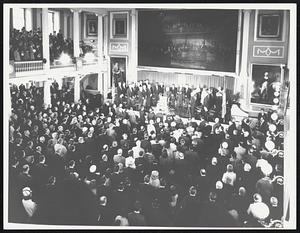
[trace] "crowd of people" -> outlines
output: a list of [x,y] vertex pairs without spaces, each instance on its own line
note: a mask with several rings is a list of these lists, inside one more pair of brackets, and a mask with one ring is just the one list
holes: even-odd
[[146,79],[145,82],[141,81],[134,83],[127,83],[123,81],[118,81],[115,90],[115,95],[114,102],[116,105],[123,104],[127,109],[131,108],[136,111],[140,111],[142,109],[149,111],[151,107],[156,106],[159,99],[159,95],[163,95],[165,92],[165,88],[163,84],[157,82],[155,83],[150,83]]
[[[127,83],[123,81],[117,82],[117,86],[115,92],[115,104],[117,105],[121,104],[127,108],[131,108],[134,110],[138,111],[142,108],[146,109],[147,111],[152,107],[156,106],[161,95],[167,96],[168,107],[170,111],[182,117],[200,119],[201,117],[209,121],[213,121],[216,117],[220,118],[222,122],[228,122],[230,118],[230,111],[231,107],[234,102],[229,90],[225,90],[221,87],[217,88],[209,88],[205,85],[197,87],[188,85],[176,86],[173,84],[169,87],[165,87],[164,84],[156,82],[150,83],[148,79],[144,81],[140,81],[136,83]],[[225,102],[223,102],[223,96],[226,95]]]
[[61,30],[60,29],[58,33],[57,34],[55,30],[52,35],[52,33],[50,33],[49,38],[50,57],[50,59],[51,63],[52,62],[56,59],[60,59],[59,58],[62,53],[68,54],[71,57],[73,57],[73,40],[69,38],[70,39],[65,38]]
[[[87,97],[77,103],[60,94],[53,98],[51,106],[42,105],[41,91],[33,86],[28,89],[22,86],[12,90],[12,113],[9,123],[9,221],[27,223],[120,226],[243,227],[280,227],[283,214],[283,121],[276,112],[260,112],[256,125],[248,118],[241,121],[230,120],[228,127],[220,124],[220,118],[215,118],[213,124],[200,117],[199,121],[192,119],[186,123],[177,115],[155,114],[144,99],[138,112],[134,111],[132,106],[107,102],[100,106],[94,106]],[[163,92],[161,85],[155,84],[157,93]],[[58,86],[53,84],[52,93],[58,93]]]
[[42,51],[43,53],[42,44],[42,32],[40,28],[33,30],[27,31],[24,26],[21,30],[13,29],[10,32],[10,60],[19,61],[25,61],[42,60],[43,56]]
[[[10,33],[10,60],[19,61],[28,61],[41,60],[43,59],[42,32],[40,28],[33,30],[27,31],[24,26],[21,30],[13,29]],[[73,57],[73,51],[74,53],[73,44],[73,40],[69,38],[65,38],[61,30],[60,29],[58,33],[55,31],[49,35],[50,62],[53,63],[54,59],[59,59],[62,53],[68,54],[71,57]],[[80,44],[80,49],[82,57],[85,53],[92,52],[92,46],[88,45],[81,41]]]

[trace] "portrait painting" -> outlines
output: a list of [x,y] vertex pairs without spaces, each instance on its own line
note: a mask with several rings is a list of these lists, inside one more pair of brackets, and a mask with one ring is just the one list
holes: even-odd
[[98,25],[97,24],[97,20],[87,20],[87,36],[97,36],[98,31],[97,29]]

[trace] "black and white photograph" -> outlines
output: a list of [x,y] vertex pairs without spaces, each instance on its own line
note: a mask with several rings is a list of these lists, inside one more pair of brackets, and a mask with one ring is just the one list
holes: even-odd
[[297,42],[296,4],[271,4],[187,3],[183,4],[145,3],[69,4],[3,4],[3,211],[4,229],[68,229],[167,230],[201,230],[296,229],[296,181],[297,177],[296,160],[296,89],[297,85],[296,60]]

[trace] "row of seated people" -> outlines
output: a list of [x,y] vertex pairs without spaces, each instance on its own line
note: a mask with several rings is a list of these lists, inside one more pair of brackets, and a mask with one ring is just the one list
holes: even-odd
[[[30,104],[19,106],[13,104],[12,114],[9,123],[9,222],[49,224],[141,226],[250,227],[281,226],[283,213],[283,152],[282,121],[276,112],[269,114],[261,112],[257,124],[251,124],[251,120],[231,121],[227,128],[222,126],[217,118],[212,127],[206,120],[183,122],[179,116],[161,115],[141,110],[138,116],[130,109],[107,102],[100,107],[93,107],[86,99],[75,103],[66,101],[60,94],[56,103],[51,106],[40,108],[37,102],[39,96],[33,91]],[[16,92],[20,95],[24,88],[19,88]]]
[[[28,31],[24,28],[20,29],[22,30],[12,29],[10,33],[10,60],[19,61],[26,61],[43,60],[42,32],[40,28],[34,30]],[[60,29],[58,33],[50,33],[49,38],[50,60],[52,62],[56,59],[58,59],[62,53],[66,53],[71,57],[73,57],[73,40],[69,38],[64,38],[63,34],[61,30]],[[92,47],[88,45],[81,41],[80,46],[80,50],[82,55],[88,52],[92,52]]]
[[[207,120],[213,121],[215,117],[221,118],[222,114],[222,104],[224,92],[223,88],[215,89],[217,88],[208,88],[204,86],[197,88],[191,87],[188,85],[178,87],[174,85],[167,87],[160,83],[156,82],[149,83],[149,79],[135,83],[130,83],[129,85],[124,82],[118,82],[115,93],[115,102],[117,105],[121,103],[128,108],[132,107],[135,110],[139,111],[142,107],[148,110],[152,107],[156,106],[159,99],[159,96],[165,94],[167,97],[167,103],[170,111],[183,117],[190,118],[194,117],[198,119],[203,116]],[[227,123],[230,118],[230,109],[233,102],[227,90],[226,109],[226,114],[224,115],[224,119]]]

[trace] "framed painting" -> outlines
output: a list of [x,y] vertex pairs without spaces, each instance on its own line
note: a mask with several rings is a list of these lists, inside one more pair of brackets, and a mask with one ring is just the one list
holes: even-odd
[[128,16],[128,12],[111,12],[110,16],[111,28],[110,26],[111,31],[110,35],[111,39],[128,39],[128,29],[129,31],[128,24],[128,20],[129,20]]
[[127,36],[127,22],[126,18],[116,18],[118,19],[114,19],[113,22],[114,28],[113,33],[113,37],[116,38],[126,38]]
[[119,82],[124,83],[122,82],[126,82],[126,75],[127,57],[115,56],[110,58],[111,76],[111,83],[116,87],[117,87]]
[[279,105],[280,93],[282,84],[281,69],[280,65],[270,65],[252,64],[251,75],[252,75],[251,96],[251,103],[263,104],[268,105]]
[[260,38],[269,39],[267,38],[274,39],[279,39],[281,38],[282,28],[282,19],[283,21],[282,13],[278,12],[279,13],[262,13],[258,15],[258,28],[257,37]]
[[87,36],[97,36],[98,30],[97,20],[91,19],[89,19],[86,21],[87,25],[86,24],[87,32]]

